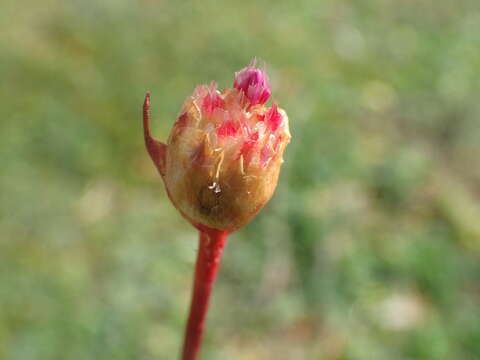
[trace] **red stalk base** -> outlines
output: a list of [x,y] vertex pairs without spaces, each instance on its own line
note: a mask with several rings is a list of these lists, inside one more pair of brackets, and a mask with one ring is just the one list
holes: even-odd
[[211,293],[218,271],[222,254],[229,232],[212,229],[200,229],[199,247],[196,261],[194,286],[188,321],[186,329],[182,360],[196,360],[201,344],[209,301]]

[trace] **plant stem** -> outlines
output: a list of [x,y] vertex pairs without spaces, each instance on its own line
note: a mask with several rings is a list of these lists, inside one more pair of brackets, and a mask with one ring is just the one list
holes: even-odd
[[185,334],[182,360],[196,360],[201,345],[206,315],[208,308],[210,296],[218,271],[224,246],[228,237],[229,232],[212,229],[208,229],[200,228],[199,246],[196,263],[193,293],[191,303],[189,316]]

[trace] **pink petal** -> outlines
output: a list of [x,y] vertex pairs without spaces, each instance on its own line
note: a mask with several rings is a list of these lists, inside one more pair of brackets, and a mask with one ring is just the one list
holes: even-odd
[[278,110],[278,106],[274,103],[273,105],[268,111],[265,116],[265,121],[267,125],[272,131],[276,131],[276,130],[281,124],[283,119],[281,114]]

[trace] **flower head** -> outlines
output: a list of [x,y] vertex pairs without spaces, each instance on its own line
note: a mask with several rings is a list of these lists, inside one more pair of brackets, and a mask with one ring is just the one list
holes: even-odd
[[[163,178],[169,197],[182,214],[195,225],[222,230],[235,230],[249,222],[254,216],[270,199],[275,189],[281,165],[283,152],[290,139],[287,114],[274,103],[270,108],[264,105],[270,96],[270,89],[265,72],[251,65],[236,74],[233,88],[219,91],[215,83],[197,86],[192,95],[187,98],[173,127],[166,146],[160,143],[149,143],[162,148],[159,152],[148,149]],[[148,121],[146,129],[147,149],[149,145]]]

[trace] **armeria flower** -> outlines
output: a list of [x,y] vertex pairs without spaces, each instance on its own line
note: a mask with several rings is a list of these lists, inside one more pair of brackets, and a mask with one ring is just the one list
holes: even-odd
[[256,68],[254,63],[236,73],[233,88],[219,91],[215,83],[198,86],[186,100],[170,134],[167,145],[152,139],[149,127],[149,112],[150,98],[147,93],[144,105],[144,133],[147,149],[164,181],[169,198],[185,218],[198,228],[200,234],[191,307],[186,329],[182,360],[196,360],[199,352],[210,295],[218,270],[223,249],[229,233],[248,223],[269,200],[275,189],[281,165],[283,152],[290,139],[287,114],[275,104],[270,107],[265,105],[271,94],[268,80],[264,71]]
[[[192,95],[187,98],[173,127],[166,146],[152,139],[148,130],[148,117],[145,123],[147,147],[164,180],[169,197],[180,212],[196,226],[201,225],[215,229],[232,231],[248,223],[269,200],[275,189],[281,165],[283,152],[290,139],[287,114],[275,104],[270,107],[265,105],[271,94],[269,83],[264,70],[258,69],[254,63],[236,73],[233,87],[220,91],[215,83],[196,87]],[[145,111],[148,112],[149,99],[147,95]]]

